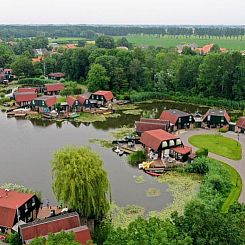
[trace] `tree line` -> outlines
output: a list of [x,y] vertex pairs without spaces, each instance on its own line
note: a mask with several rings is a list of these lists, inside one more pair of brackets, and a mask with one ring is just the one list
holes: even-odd
[[47,74],[53,72],[64,72],[67,79],[87,85],[90,91],[102,89],[107,90],[112,90],[115,94],[127,96],[136,92],[160,93],[165,94],[169,92],[178,93],[182,95],[214,99],[220,98],[231,100],[241,101],[245,99],[245,56],[238,52],[231,52],[221,53],[217,46],[207,55],[200,55],[187,48],[186,48],[180,56],[175,50],[151,47],[146,49],[138,48],[123,49],[115,47],[122,44],[125,46],[131,47],[125,38],[119,39],[116,44],[113,38],[106,36],[99,36],[96,41],[96,45],[88,45],[82,48],[72,49],[68,50],[61,48],[58,52],[46,57],[42,62],[31,63],[30,53],[23,49],[21,54],[15,50],[17,48],[3,44],[0,45],[0,66],[5,67],[10,66],[18,76],[30,77],[43,75],[44,67]]
[[99,35],[120,36],[124,36],[132,34],[169,35],[174,35],[176,36],[183,35],[187,37],[192,35],[196,35],[200,37],[208,36],[229,37],[239,37],[245,35],[245,28],[242,26],[233,27],[225,26],[118,26],[90,25],[46,25],[5,25],[1,25],[0,32],[0,38],[8,39],[11,38],[25,38],[42,36],[55,38],[56,37],[83,37],[87,38],[94,39]]

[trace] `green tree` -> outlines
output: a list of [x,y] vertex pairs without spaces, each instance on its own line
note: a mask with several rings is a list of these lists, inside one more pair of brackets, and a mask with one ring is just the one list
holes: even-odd
[[0,68],[5,68],[11,64],[13,62],[14,58],[14,54],[11,48],[8,46],[4,44],[0,44]]
[[131,46],[131,45],[127,39],[128,38],[123,37],[118,39],[117,38],[116,45],[117,43],[117,47],[125,47],[130,48]]
[[12,68],[14,72],[17,76],[29,76],[33,75],[34,71],[34,69],[33,65],[31,61],[28,57],[24,56],[19,56],[11,65]]
[[31,241],[30,245],[80,245],[80,243],[76,241],[75,240],[75,234],[72,232],[65,232],[63,231],[57,234],[54,234],[50,233],[47,238],[41,237],[35,238],[35,239]]
[[83,147],[79,148],[74,146],[70,146],[62,149],[56,152],[51,163],[52,167],[53,181],[53,190],[58,201],[59,201],[80,213],[82,217],[99,219],[105,215],[109,209],[109,203],[110,187],[107,174],[103,167],[103,163],[98,154],[97,154],[87,147]]
[[189,245],[193,243],[191,237],[181,232],[173,225],[171,221],[167,220],[163,221],[159,219],[155,218],[151,218],[148,220],[141,218],[139,218],[133,222],[129,224],[128,228],[124,229],[118,228],[111,231],[108,236],[106,242],[105,240],[104,245],[129,245],[127,244],[136,245],[157,245],[161,244],[178,245],[176,244],[183,245]]
[[99,90],[107,90],[109,89],[109,85],[110,79],[108,75],[107,74],[106,70],[102,65],[98,64],[93,64],[90,69],[88,73],[87,82],[89,91],[93,92]]
[[113,38],[114,37],[106,36],[99,36],[96,40],[96,46],[99,48],[104,48],[111,49],[115,47],[115,42]]

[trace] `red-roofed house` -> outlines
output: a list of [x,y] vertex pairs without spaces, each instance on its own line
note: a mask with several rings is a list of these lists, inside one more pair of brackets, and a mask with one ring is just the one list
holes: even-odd
[[65,74],[60,72],[56,72],[58,73],[52,73],[48,74],[48,78],[51,79],[56,80],[60,80],[60,79],[65,77]]
[[48,84],[45,84],[44,90],[44,94],[49,95],[56,95],[60,93],[60,91],[64,90],[64,88],[65,88],[63,83],[52,83]]
[[236,126],[238,130],[235,130],[241,133],[244,133],[245,131],[245,117],[240,117],[236,124]]
[[[201,48],[197,48],[196,50],[201,54],[205,55],[211,52],[214,46],[214,44],[209,44],[205,45]],[[225,52],[229,51],[225,48],[220,48],[220,50],[219,48],[220,52]]]
[[207,124],[208,127],[222,127],[228,124],[229,124],[230,120],[230,116],[228,114],[226,110],[220,109],[209,109],[206,114],[205,114],[203,119],[203,123]]
[[194,121],[194,119],[192,115],[185,112],[180,111],[176,109],[170,109],[172,110],[163,111],[160,117],[161,120],[166,120],[170,121],[170,123],[174,126],[173,130],[175,130],[185,128],[189,128],[193,125]]
[[90,102],[93,104],[100,105],[98,106],[102,105],[103,106],[108,104],[113,101],[114,97],[113,93],[111,91],[99,90],[100,91],[96,91],[96,92],[91,94],[90,98]]
[[78,47],[74,44],[66,44],[66,46],[64,46],[68,49],[74,49]]
[[176,160],[185,161],[188,159],[188,155],[192,152],[190,147],[185,147],[182,143],[181,139],[179,137],[165,131],[161,129],[157,129],[155,130],[145,131],[141,136],[140,141],[145,147],[148,153],[152,151],[158,153],[158,157],[162,159],[166,156],[170,155],[176,159]]
[[17,105],[21,106],[30,105],[33,99],[37,98],[37,93],[35,92],[17,92],[15,93],[14,94],[14,98],[15,100]]
[[135,126],[137,134],[141,135],[143,132],[156,129],[162,129],[166,131],[168,131],[170,127],[170,121],[165,120],[155,119],[141,118],[140,121],[136,121],[135,124]]
[[5,189],[0,189],[0,227],[6,229],[10,229],[20,220],[24,221],[25,222],[30,222],[36,219],[37,217],[38,212],[40,204],[40,202],[36,196],[36,195],[31,194],[27,193],[23,193],[11,190]]
[[89,100],[90,95],[88,92],[87,94],[79,95],[75,97],[76,96],[67,96],[67,103],[69,107],[70,111],[74,111],[76,112],[80,111],[84,108],[90,108],[91,106],[91,104]]
[[57,99],[56,96],[42,96],[37,98],[33,100],[32,99],[31,106],[32,108],[39,111],[39,112],[43,113],[43,112],[47,113],[53,110],[56,103],[57,103]]
[[76,240],[80,243],[86,245],[89,240],[91,240],[91,236],[89,230],[87,226],[81,226],[79,215],[75,212],[71,213],[63,214],[52,217],[46,218],[46,219],[35,222],[30,223],[28,224],[20,225],[20,232],[22,239],[23,243],[29,244],[34,238],[39,237],[47,237],[49,233],[58,233],[62,231],[69,232],[74,232]]

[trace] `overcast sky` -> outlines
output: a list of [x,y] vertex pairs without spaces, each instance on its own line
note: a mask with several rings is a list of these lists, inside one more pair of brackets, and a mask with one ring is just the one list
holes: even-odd
[[0,0],[1,6],[0,23],[3,24],[89,24],[177,24],[193,24],[191,25],[202,24],[215,25],[219,24],[230,25],[240,25],[245,24],[245,0],[119,0],[40,0]]

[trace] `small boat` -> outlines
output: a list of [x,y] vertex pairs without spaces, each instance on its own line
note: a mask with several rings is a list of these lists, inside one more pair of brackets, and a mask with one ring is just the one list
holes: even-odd
[[120,151],[119,147],[117,146],[115,150],[114,148],[114,152],[119,153]]
[[118,154],[119,156],[123,156],[124,152],[125,151],[120,150]]
[[152,176],[157,177],[161,176],[163,173],[158,173],[147,171],[145,171],[146,173]]
[[79,117],[79,114],[74,112],[75,113],[71,113],[70,116],[70,118],[73,119]]

